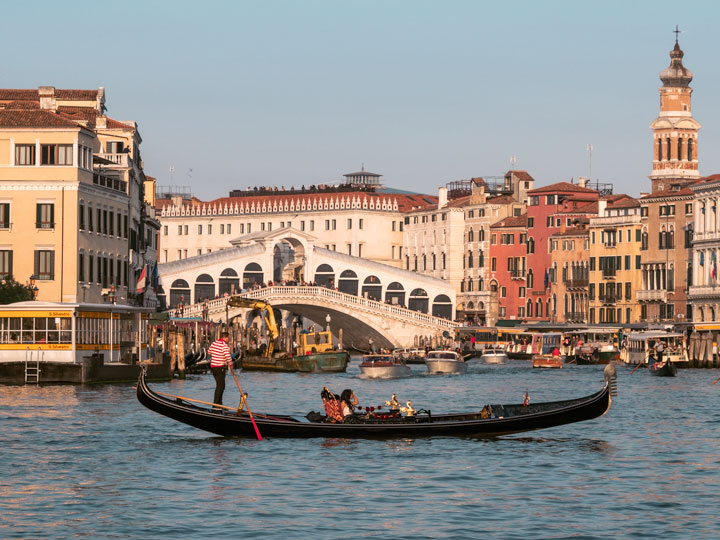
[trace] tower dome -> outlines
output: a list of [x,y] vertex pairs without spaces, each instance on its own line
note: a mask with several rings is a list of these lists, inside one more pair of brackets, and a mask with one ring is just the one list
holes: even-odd
[[669,53],[671,60],[670,66],[660,72],[660,78],[664,86],[669,87],[688,87],[693,77],[692,72],[683,65],[682,60],[684,53],[680,48],[677,39],[673,50]]

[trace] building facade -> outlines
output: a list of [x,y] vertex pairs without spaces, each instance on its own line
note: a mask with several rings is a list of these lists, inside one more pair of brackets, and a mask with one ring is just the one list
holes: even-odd
[[589,307],[588,296],[589,274],[589,233],[585,224],[568,228],[550,236],[551,265],[553,269],[550,286],[550,293],[552,297],[552,304],[555,308],[555,321],[561,323],[586,323],[588,319]]
[[694,217],[694,227],[691,258],[688,264],[689,280],[688,295],[694,322],[720,321],[720,282],[718,278],[718,259],[720,255],[720,175],[712,175],[689,187],[695,197],[693,213]]
[[490,290],[497,300],[498,310],[497,319],[525,319],[527,311],[526,304],[532,301],[527,295],[526,275],[527,271],[527,213],[520,216],[514,216],[508,217],[490,226],[489,278]]

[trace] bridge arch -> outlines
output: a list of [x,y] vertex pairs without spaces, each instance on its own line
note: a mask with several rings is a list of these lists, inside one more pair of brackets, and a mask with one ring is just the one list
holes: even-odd
[[176,279],[172,284],[170,290],[170,296],[169,307],[172,308],[182,303],[184,304],[188,304],[192,301],[190,296],[191,290],[187,281],[183,279]]
[[323,263],[318,266],[315,271],[315,275],[314,280],[318,285],[327,287],[331,288],[335,287],[335,272],[333,268],[328,264]]
[[452,319],[452,304],[451,299],[446,295],[442,294],[436,296],[433,301],[432,310],[432,316],[444,318],[450,320]]
[[429,298],[427,293],[424,289],[416,288],[410,294],[408,302],[408,309],[415,311],[419,311],[423,313],[428,313]]
[[256,284],[262,285],[264,281],[264,274],[261,266],[258,263],[252,262],[246,265],[244,269],[243,276],[243,288],[249,288]]
[[271,253],[273,253],[273,280],[278,281],[291,281],[300,282],[305,280],[305,265],[307,258],[308,249],[306,239],[301,236],[291,229],[288,229],[288,231],[274,239],[270,246]]
[[370,299],[378,301],[382,301],[382,285],[379,278],[374,275],[370,275],[365,278],[363,282],[362,291],[361,296],[366,297]]
[[226,268],[221,272],[219,280],[219,288],[218,292],[221,297],[226,293],[231,294],[240,290],[240,286],[238,273],[233,268]]
[[208,274],[204,273],[199,275],[195,280],[194,289],[194,302],[199,302],[205,299],[210,299],[215,297],[215,284],[213,278]]
[[358,279],[357,275],[354,271],[347,269],[349,270],[345,270],[340,274],[338,282],[338,287],[339,291],[357,296],[358,294]]
[[405,306],[405,290],[402,284],[398,282],[392,282],[387,286],[385,296],[385,302],[391,304]]

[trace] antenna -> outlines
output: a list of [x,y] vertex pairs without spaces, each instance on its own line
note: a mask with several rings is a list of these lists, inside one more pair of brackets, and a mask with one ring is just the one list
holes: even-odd
[[511,155],[510,158],[510,166],[513,170],[517,161],[517,157],[515,155]]
[[588,179],[588,183],[591,182],[592,178],[592,157],[593,147],[592,143],[587,145],[588,156],[589,170]]

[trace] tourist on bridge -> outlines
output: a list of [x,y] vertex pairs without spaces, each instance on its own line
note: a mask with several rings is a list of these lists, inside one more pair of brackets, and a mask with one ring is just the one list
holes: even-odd
[[213,400],[213,404],[222,405],[222,399],[225,387],[225,379],[227,368],[232,366],[232,359],[228,346],[229,336],[229,332],[222,332],[218,340],[212,343],[208,351],[211,357],[211,371],[216,382],[216,387]]

